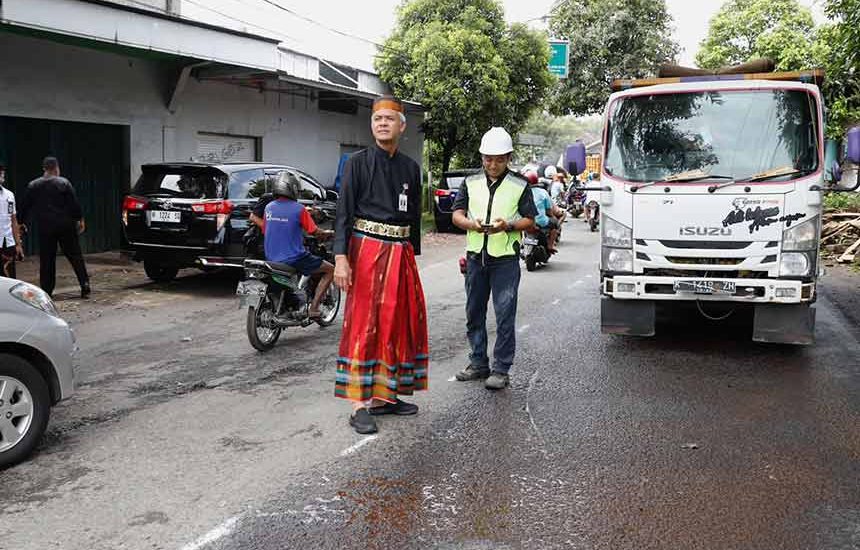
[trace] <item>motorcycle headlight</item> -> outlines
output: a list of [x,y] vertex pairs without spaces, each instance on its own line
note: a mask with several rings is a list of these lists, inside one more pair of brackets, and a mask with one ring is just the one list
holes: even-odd
[[55,317],[60,317],[54,303],[48,294],[41,289],[33,285],[22,282],[13,286],[10,290],[10,294],[17,299],[22,302]]
[[799,252],[783,252],[780,258],[780,276],[796,277],[809,276],[810,268],[812,264],[807,253]]
[[804,251],[817,249],[818,229],[818,216],[788,229],[783,232],[782,243],[782,251]]
[[602,250],[602,262],[603,270],[614,272],[624,272],[629,273],[633,271],[633,253],[632,249],[611,248],[605,247]]
[[604,215],[602,222],[603,229],[602,240],[602,244],[607,247],[624,248],[632,248],[632,229],[616,221],[609,217]]

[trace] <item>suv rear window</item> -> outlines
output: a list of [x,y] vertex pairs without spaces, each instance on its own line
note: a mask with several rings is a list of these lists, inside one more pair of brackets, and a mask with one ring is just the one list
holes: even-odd
[[227,188],[228,179],[226,175],[217,170],[205,169],[184,170],[183,169],[145,169],[135,185],[133,193],[145,196],[161,195],[180,198],[197,199],[218,199],[223,198]]
[[452,190],[459,190],[461,185],[465,180],[465,176],[449,176],[445,178],[447,189]]
[[252,199],[259,198],[271,190],[271,181],[267,181],[268,179],[263,169],[251,169],[234,172],[230,177],[228,196],[231,199]]

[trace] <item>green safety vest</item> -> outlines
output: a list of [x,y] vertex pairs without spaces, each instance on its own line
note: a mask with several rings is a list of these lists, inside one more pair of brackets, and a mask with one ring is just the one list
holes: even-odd
[[[503,219],[512,224],[520,218],[518,206],[523,192],[527,190],[528,182],[508,172],[504,178],[497,186],[492,196],[484,171],[466,178],[465,182],[469,199],[468,210],[470,217],[484,223],[490,223],[497,219]],[[480,253],[486,243],[488,255],[498,257],[516,255],[520,235],[519,231],[500,232],[492,235],[470,230],[467,234],[467,252]]]

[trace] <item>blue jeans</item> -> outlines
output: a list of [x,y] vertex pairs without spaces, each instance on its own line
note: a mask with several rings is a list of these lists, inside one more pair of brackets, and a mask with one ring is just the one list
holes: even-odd
[[477,368],[489,368],[489,359],[487,354],[488,340],[486,325],[486,317],[489,298],[491,293],[497,324],[497,334],[494,350],[493,371],[505,374],[509,372],[513,363],[515,352],[515,332],[520,267],[518,257],[495,259],[488,257],[483,264],[480,256],[470,254],[467,263],[467,269],[465,281],[466,291],[467,336],[471,347],[470,364]]

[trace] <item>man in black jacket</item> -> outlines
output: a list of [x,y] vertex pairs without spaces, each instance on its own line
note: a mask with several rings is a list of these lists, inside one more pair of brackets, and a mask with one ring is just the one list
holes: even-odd
[[82,298],[88,298],[91,292],[88,275],[79,243],[79,236],[85,229],[81,208],[71,183],[60,175],[60,169],[57,159],[53,157],[46,157],[43,162],[44,175],[29,183],[25,191],[20,208],[21,217],[25,226],[37,226],[39,236],[40,266],[40,287],[51,296],[55,288],[57,244],[61,247],[64,254],[72,265],[80,285]]

